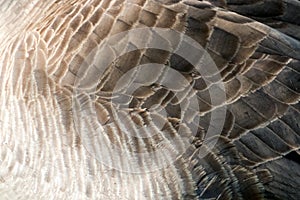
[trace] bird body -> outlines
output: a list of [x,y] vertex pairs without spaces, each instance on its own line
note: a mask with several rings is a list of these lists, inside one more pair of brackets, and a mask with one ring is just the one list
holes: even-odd
[[201,1],[197,0],[52,0],[8,1],[0,0],[1,15],[0,26],[0,107],[0,199],[252,199],[299,199],[300,175],[299,155],[300,141],[300,47],[299,14],[300,2],[295,0],[266,1],[256,0]]

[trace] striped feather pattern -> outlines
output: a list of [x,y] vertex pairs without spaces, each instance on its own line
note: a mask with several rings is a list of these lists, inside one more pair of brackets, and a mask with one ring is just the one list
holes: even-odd
[[[0,0],[1,15],[0,54],[0,199],[203,199],[300,199],[300,181],[299,177],[300,119],[300,44],[298,12],[300,2],[295,0],[266,1],[258,0],[175,0],[84,0],[42,1],[34,0],[17,2]],[[146,35],[135,35],[131,38],[122,37],[112,41],[101,51],[101,45],[110,38],[123,32],[148,27],[163,28],[181,33],[173,36],[155,30]],[[202,46],[207,55],[190,56],[197,48],[183,49],[186,35]],[[224,122],[219,135],[209,135],[209,130],[218,131],[214,124],[219,120],[213,113],[225,113]],[[187,61],[187,57],[196,62],[201,56],[205,57],[198,67]],[[215,100],[211,98],[211,90],[225,97]],[[181,50],[186,57],[175,54],[174,50]],[[157,49],[156,46],[163,46],[167,49]],[[140,87],[128,90],[136,84]],[[127,53],[117,57],[123,50]],[[155,67],[162,65],[168,66],[163,68]]]

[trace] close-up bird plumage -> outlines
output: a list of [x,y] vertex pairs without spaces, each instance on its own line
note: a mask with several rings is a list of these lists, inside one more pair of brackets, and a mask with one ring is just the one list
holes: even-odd
[[0,0],[0,199],[106,199],[111,200],[176,199],[300,199],[300,0],[294,0]]

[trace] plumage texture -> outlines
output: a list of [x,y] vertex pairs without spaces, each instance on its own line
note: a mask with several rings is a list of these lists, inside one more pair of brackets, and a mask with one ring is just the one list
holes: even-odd
[[[193,0],[119,0],[7,1],[1,0],[0,38],[1,42],[0,51],[0,199],[300,199],[300,165],[299,161],[300,135],[300,41],[299,14],[300,2],[295,0],[211,0],[207,1]],[[101,42],[115,34],[142,27],[160,27],[178,31],[194,39],[208,52],[218,70],[209,72],[211,63],[204,61],[203,66],[208,74],[199,74],[193,65],[174,53],[153,48],[137,49],[118,58],[108,66],[99,78],[95,68],[85,60]],[[100,162],[88,150],[98,145],[97,137],[87,146],[78,132],[85,130],[89,136],[95,134],[100,125],[103,129],[103,133],[113,145],[130,152],[155,152],[159,147],[161,141],[179,138],[177,148],[184,146],[185,137],[191,144],[169,165],[150,173],[128,173],[117,170]],[[84,91],[77,100],[83,102],[85,112],[96,112],[96,118],[80,114],[80,131],[75,116],[73,98],[77,82],[83,83],[87,79],[86,88],[97,88],[91,93]],[[221,111],[226,110],[225,122],[220,136],[212,149],[209,145],[215,140],[206,136],[213,111]],[[155,42],[180,45],[183,38],[166,38],[153,31],[152,35],[141,41],[150,44]],[[226,98],[221,102],[211,102],[209,91],[220,82],[224,84]],[[148,63],[168,64],[169,68],[140,74],[136,66]],[[144,138],[135,137],[137,125],[151,127],[151,134],[156,136]],[[128,95],[126,88],[134,78],[148,83]],[[99,58],[91,56],[96,63],[106,63],[118,50],[112,48]],[[132,69],[134,76],[128,78],[124,84],[118,85],[118,80]],[[166,113],[153,115],[150,109],[154,106],[164,108]],[[165,157],[150,161],[154,166],[168,159],[167,151]],[[190,114],[187,121],[180,121],[181,112]],[[138,39],[127,45],[123,49],[138,46]],[[173,69],[181,74],[185,79],[170,75]],[[129,168],[135,168],[126,163],[126,154],[120,162]],[[162,83],[172,82],[178,81],[168,87],[162,87]],[[101,157],[103,152],[96,149],[94,153]],[[147,169],[148,160],[139,160],[144,163]],[[206,157],[198,157],[204,152]],[[111,158],[110,163],[118,162]],[[192,102],[195,96],[198,102]],[[126,108],[131,110],[129,116]]]

